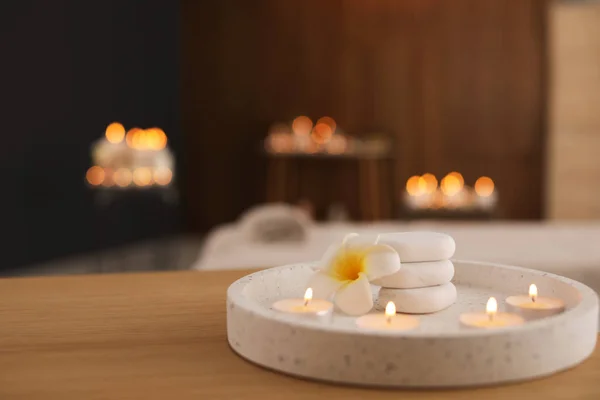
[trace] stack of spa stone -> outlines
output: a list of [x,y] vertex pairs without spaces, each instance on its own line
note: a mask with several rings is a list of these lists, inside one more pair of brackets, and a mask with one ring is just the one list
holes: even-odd
[[453,304],[456,300],[457,294],[455,286],[451,283],[454,273],[454,267],[450,259],[453,255],[455,250],[455,243],[452,237],[446,234],[431,232],[384,233],[380,236],[379,243],[388,245],[394,248],[399,255],[402,265],[399,271],[393,274],[371,282],[382,287],[379,293],[378,308],[383,309],[389,301],[394,301],[398,313],[421,314],[432,313],[443,310]]

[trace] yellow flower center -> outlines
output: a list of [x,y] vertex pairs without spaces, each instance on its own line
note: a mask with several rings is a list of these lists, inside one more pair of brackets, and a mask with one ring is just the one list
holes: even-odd
[[364,267],[365,251],[347,250],[341,254],[336,258],[333,270],[339,280],[354,280],[359,279],[360,273],[364,271]]

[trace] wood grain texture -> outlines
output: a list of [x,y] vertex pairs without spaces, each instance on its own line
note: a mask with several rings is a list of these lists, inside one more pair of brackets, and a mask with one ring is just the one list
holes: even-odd
[[[334,117],[343,130],[356,136],[381,131],[395,141],[395,159],[392,193],[402,187],[408,176],[430,172],[440,176],[454,170],[460,171],[471,185],[480,174],[494,177],[507,215],[512,218],[540,218],[542,211],[542,174],[545,125],[545,32],[547,0],[522,0],[514,3],[503,0],[379,0],[375,1],[353,0],[256,1],[230,0],[201,2],[189,0],[182,2],[183,84],[184,125],[186,133],[186,193],[191,224],[198,230],[236,218],[247,206],[264,200],[265,170],[257,149],[270,124],[304,114],[314,119],[327,115]],[[312,175],[303,178],[302,195],[322,199],[327,185]],[[355,167],[346,168],[345,186],[356,185]],[[350,200],[351,215],[358,215],[358,199]]]
[[551,93],[550,100],[548,162],[548,217],[554,219],[600,219],[600,159],[598,155],[600,148],[600,115],[598,107],[600,101],[600,4],[596,2],[581,2],[579,3],[556,3],[551,9],[549,14],[551,75],[550,86]]
[[549,400],[562,399],[594,400],[600,398],[600,352],[596,351],[592,357],[579,367],[542,380],[506,386],[468,390],[436,391],[391,391],[343,387],[295,379],[251,365],[234,354],[227,344],[225,314],[225,295],[228,285],[251,271],[228,271],[224,272],[193,272],[12,279],[0,280],[0,399],[54,400],[139,399],[255,399],[259,400],[292,399],[398,399],[479,399],[494,400],[510,398],[525,399],[534,394],[536,398]]

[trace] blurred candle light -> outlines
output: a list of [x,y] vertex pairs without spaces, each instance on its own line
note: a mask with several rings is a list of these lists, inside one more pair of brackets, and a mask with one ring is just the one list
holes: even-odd
[[145,130],[145,146],[147,150],[160,150],[160,138],[159,129],[157,128],[152,128]]
[[315,154],[319,151],[321,147],[320,146],[317,142],[313,141],[310,141],[304,150],[306,153],[311,154]]
[[478,196],[487,197],[491,196],[494,191],[494,183],[492,179],[486,176],[481,176],[483,177],[478,178],[474,185],[475,191]]
[[406,185],[406,189],[407,193],[411,196],[417,196],[421,194],[422,194],[422,192],[421,188],[423,185],[420,181],[424,178],[414,175],[416,176],[411,176],[407,181]]
[[114,186],[115,182],[114,181],[114,173],[112,169],[110,168],[104,168],[104,179],[102,185],[102,186],[106,187],[110,187]]
[[113,122],[106,127],[105,133],[106,139],[111,143],[116,144],[122,142],[125,136],[125,129],[122,124],[117,122]]
[[141,131],[141,129],[137,127],[134,127],[127,132],[126,137],[126,141],[127,145],[131,148],[135,148],[134,145],[134,139],[139,131]]
[[419,194],[424,194],[428,192],[427,190],[428,186],[426,179],[421,176],[420,178],[419,176],[417,183]]
[[334,134],[336,130],[337,125],[334,119],[330,117],[326,116],[317,120],[317,125],[322,123],[327,125],[330,127],[332,134]]
[[431,208],[435,210],[436,209],[440,209],[445,207],[446,205],[446,200],[444,195],[438,190],[436,190],[432,195]]
[[268,152],[274,152],[278,153],[289,152],[293,151],[294,144],[291,135],[291,131],[290,127],[285,124],[281,123],[274,123],[269,129],[269,133],[264,143],[265,147]]
[[408,206],[414,209],[423,209],[429,207],[431,203],[432,199],[431,194],[427,193],[427,181],[421,176],[416,175],[409,178],[406,183],[406,192],[408,196],[404,196]]
[[154,150],[161,150],[165,148],[168,142],[168,140],[167,136],[163,130],[159,128],[154,128],[154,132],[156,133],[157,137]]
[[126,187],[130,185],[132,181],[132,174],[130,170],[126,168],[120,168],[115,171],[113,178],[117,186],[122,187]]
[[347,150],[348,145],[347,140],[343,135],[334,134],[331,139],[327,146],[327,151],[331,154],[337,155],[344,154]]
[[[90,185],[97,186],[101,185],[107,188],[115,185],[124,188],[134,184],[139,187],[151,186],[155,183],[154,176],[156,171],[159,185],[169,185],[173,177],[172,167],[173,161],[173,154],[166,148],[167,142],[167,136],[161,128],[155,127],[143,130],[136,126],[125,133],[124,126],[117,122],[108,125],[105,131],[106,138],[94,144],[91,151],[93,167],[86,172],[86,179]],[[125,141],[128,146],[115,146]]]
[[314,128],[311,134],[312,140],[318,144],[324,144],[328,143],[331,139],[333,132],[330,126],[324,123],[317,123]]
[[453,171],[448,174],[448,176],[452,176],[456,178],[459,182],[460,188],[461,188],[461,190],[464,185],[464,180],[463,176],[459,172]]
[[452,174],[447,174],[442,180],[440,186],[442,191],[444,195],[449,196],[453,196],[457,194],[462,188],[461,182],[457,176]]
[[147,186],[151,184],[153,180],[153,176],[152,172],[149,168],[145,167],[141,167],[135,169],[133,173],[133,182],[138,186],[142,187]]
[[95,186],[101,185],[104,182],[105,178],[105,173],[104,169],[98,166],[93,166],[88,169],[88,170],[86,174],[86,179],[90,185]]
[[305,116],[300,116],[295,118],[292,124],[292,128],[293,132],[297,135],[306,136],[310,134],[313,126],[311,119]]
[[428,193],[432,193],[437,189],[438,185],[438,181],[437,179],[433,174],[429,173],[425,173],[421,178],[425,181],[426,186],[425,187],[425,191]]
[[146,130],[141,129],[135,134],[134,139],[134,148],[137,150],[148,150],[148,134]]
[[159,168],[155,170],[153,175],[153,179],[155,183],[161,186],[164,186],[169,185],[172,179],[172,171],[168,168]]
[[267,150],[272,151],[276,153],[283,153],[292,152],[294,143],[291,135],[284,133],[273,133],[268,136],[267,141]]
[[482,209],[487,210],[492,210],[496,206],[497,200],[497,194],[493,180],[490,177],[483,176],[478,178],[474,186],[475,191],[476,195],[474,200],[476,205]]

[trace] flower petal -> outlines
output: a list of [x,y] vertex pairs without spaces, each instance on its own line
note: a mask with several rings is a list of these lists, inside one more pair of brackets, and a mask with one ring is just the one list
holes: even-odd
[[371,247],[379,240],[379,235],[359,235],[356,233],[348,233],[341,241],[337,241],[330,245],[317,265],[313,266],[312,269],[316,271],[322,271],[331,275],[335,275],[335,260],[342,258],[347,249],[352,248],[358,249],[360,251]]
[[339,255],[344,251],[345,247],[341,243],[337,242],[329,246],[318,265],[315,269],[313,266],[313,269],[320,270],[326,272],[333,272],[333,268],[335,264],[334,262]]
[[372,281],[376,279],[396,273],[401,267],[401,263],[399,255],[391,246],[385,245],[374,245],[368,249],[364,261],[365,270],[364,271],[369,281]]
[[359,278],[348,283],[337,291],[334,301],[337,307],[343,312],[349,315],[356,315],[356,316],[365,314],[371,310],[373,306],[373,297],[370,284],[365,274],[361,273]]
[[344,240],[344,244],[348,247],[369,247],[376,244],[379,239],[380,235],[376,234],[364,234],[360,235],[353,233],[355,234],[348,234]]
[[346,245],[346,244],[348,241],[353,239],[359,237],[359,234],[355,233],[349,233],[347,234],[346,234],[342,241],[342,245]]
[[313,292],[313,298],[327,299],[341,287],[345,282],[336,279],[330,275],[322,272],[318,272],[313,274],[309,280],[307,287],[312,288]]

